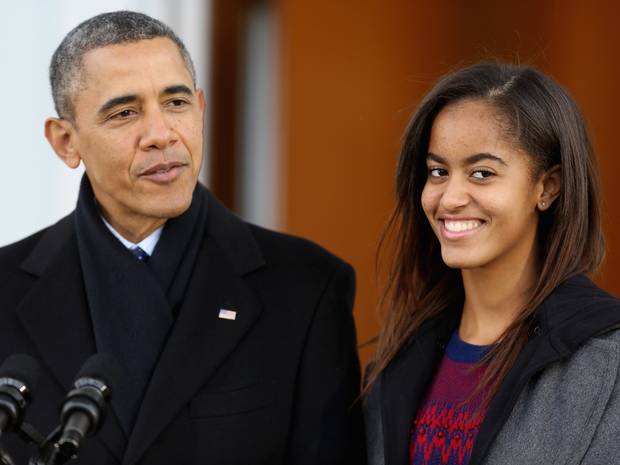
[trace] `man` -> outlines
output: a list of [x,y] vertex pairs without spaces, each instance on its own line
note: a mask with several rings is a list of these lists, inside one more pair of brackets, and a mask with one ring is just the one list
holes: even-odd
[[[25,419],[47,434],[58,422],[58,409],[82,364],[92,353],[112,353],[126,372],[121,383],[113,387],[112,407],[101,431],[84,443],[74,464],[313,464],[360,463],[362,451],[359,409],[357,402],[359,371],[351,310],[354,288],[352,268],[310,242],[248,225],[233,215],[197,182],[202,160],[204,94],[196,88],[193,64],[183,44],[167,26],[147,16],[125,11],[99,15],[82,23],[69,33],[55,52],[49,72],[58,116],[45,122],[45,135],[60,159],[72,169],[83,163],[86,170],[75,211],[54,225],[0,251],[0,356],[26,352],[41,361],[42,375]],[[32,452],[14,434],[2,440],[16,461],[23,463]]]

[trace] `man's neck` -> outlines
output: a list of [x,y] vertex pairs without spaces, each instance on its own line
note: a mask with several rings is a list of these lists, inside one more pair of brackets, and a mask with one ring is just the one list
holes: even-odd
[[149,236],[164,225],[167,219],[153,218],[155,219],[143,219],[140,221],[128,221],[122,222],[118,221],[106,211],[100,203],[98,203],[100,214],[105,220],[118,234],[131,243],[137,244]]
[[102,216],[102,220],[111,233],[123,244],[126,248],[131,249],[138,247],[148,254],[149,256],[153,254],[155,248],[161,236],[163,230],[163,226],[157,229],[145,238],[139,242],[133,242],[128,240],[119,233],[112,225],[108,223],[106,219]]

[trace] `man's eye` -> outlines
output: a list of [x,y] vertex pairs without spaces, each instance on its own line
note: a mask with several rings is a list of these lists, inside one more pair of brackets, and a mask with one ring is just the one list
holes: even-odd
[[128,118],[134,114],[134,111],[130,109],[125,109],[111,116],[112,119],[124,119]]
[[482,170],[476,170],[472,173],[472,177],[476,178],[477,179],[483,179],[491,177],[495,175],[492,171],[484,170],[480,169]]
[[429,176],[434,177],[440,177],[448,175],[447,170],[440,168],[430,168],[429,171]]
[[169,105],[173,107],[181,107],[187,105],[188,102],[186,100],[180,99],[174,99],[169,102]]

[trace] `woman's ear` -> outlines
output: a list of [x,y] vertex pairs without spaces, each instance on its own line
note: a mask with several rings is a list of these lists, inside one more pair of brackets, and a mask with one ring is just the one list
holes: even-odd
[[67,120],[56,118],[48,118],[45,122],[44,128],[45,136],[55,152],[62,161],[68,166],[73,169],[77,168],[81,162],[81,157],[75,145],[75,128],[73,124]]
[[541,190],[538,201],[538,208],[541,212],[547,210],[559,195],[561,188],[561,165],[555,165],[543,174],[539,182],[542,189]]

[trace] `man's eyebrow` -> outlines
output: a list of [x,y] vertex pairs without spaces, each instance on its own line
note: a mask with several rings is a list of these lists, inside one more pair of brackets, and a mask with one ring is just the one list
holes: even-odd
[[175,85],[169,86],[163,89],[164,90],[160,93],[163,95],[180,94],[193,95],[194,93],[190,88],[185,85],[181,84],[177,85]]
[[[509,165],[501,158],[495,155],[485,152],[472,155],[466,158],[463,162],[464,165],[471,165],[479,162],[484,160],[488,160],[497,162],[505,166]],[[447,164],[446,159],[436,154],[429,152],[427,155],[427,159],[435,162],[443,164]]]
[[[102,114],[117,106],[125,104],[134,102],[138,100],[138,96],[131,94],[112,98],[103,104],[97,113]],[[169,86],[163,89],[161,93],[163,95],[184,94],[189,95],[193,95],[193,91],[185,85],[181,84]]]
[[138,99],[137,95],[125,95],[123,96],[115,97],[111,99],[104,103],[98,111],[99,114],[102,114],[115,107],[121,105],[134,102]]

